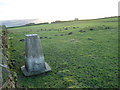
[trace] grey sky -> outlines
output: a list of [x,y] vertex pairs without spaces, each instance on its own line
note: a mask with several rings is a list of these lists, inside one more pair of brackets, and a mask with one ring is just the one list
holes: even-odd
[[46,21],[63,20],[71,20],[75,18],[84,19],[89,19],[100,18],[113,16],[117,16],[118,14],[118,1],[120,0],[0,0],[0,20],[4,20],[21,19],[40,19],[42,21]]

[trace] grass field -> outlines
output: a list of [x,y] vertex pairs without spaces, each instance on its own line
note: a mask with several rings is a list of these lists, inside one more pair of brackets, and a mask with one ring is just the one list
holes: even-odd
[[[66,22],[50,24],[42,25],[38,25],[12,28],[8,28],[9,34],[9,60],[11,64],[9,65],[17,74],[17,87],[20,88],[26,87],[27,88],[117,88],[118,86],[118,19],[115,17],[111,18],[93,20],[71,21]],[[24,65],[25,48],[24,37],[25,39],[25,34],[37,34],[40,36],[42,44],[43,52],[44,52],[45,60],[50,66],[52,68],[52,72],[45,73],[40,75],[28,77],[25,77],[20,69],[21,66]]]

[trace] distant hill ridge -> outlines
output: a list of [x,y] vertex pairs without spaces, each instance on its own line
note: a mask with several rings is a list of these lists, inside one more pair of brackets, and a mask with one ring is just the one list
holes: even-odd
[[30,23],[34,23],[38,20],[36,19],[25,19],[21,20],[6,20],[0,21],[0,25],[6,25],[6,27],[9,27],[20,26]]
[[[19,26],[17,27],[22,26],[28,26],[35,25],[46,24],[50,24],[48,22],[40,23],[38,19],[24,19],[22,20],[8,20],[0,21],[0,25],[6,25],[6,27],[14,27]],[[93,20],[106,19],[113,18],[117,18],[120,16],[114,16],[112,17],[99,18],[95,19],[90,19],[76,20],[63,21],[57,20],[59,21],[50,22],[53,23],[60,23],[64,22],[77,21],[86,21]],[[36,24],[36,22],[37,22],[37,23]],[[38,22],[39,22],[39,23],[38,24]]]

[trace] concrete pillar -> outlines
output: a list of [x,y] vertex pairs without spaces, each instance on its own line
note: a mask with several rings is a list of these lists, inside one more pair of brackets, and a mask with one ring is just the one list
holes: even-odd
[[25,65],[21,67],[22,70],[25,76],[28,76],[35,75],[49,71],[51,71],[51,69],[49,65],[44,61],[44,56],[42,50],[40,39],[38,35],[36,34],[28,34],[27,36],[26,34],[25,43]]

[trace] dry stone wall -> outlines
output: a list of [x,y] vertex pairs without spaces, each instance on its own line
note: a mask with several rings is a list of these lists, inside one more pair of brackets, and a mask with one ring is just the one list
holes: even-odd
[[9,62],[8,57],[8,50],[7,52],[8,46],[8,33],[7,29],[5,25],[1,26],[0,27],[0,89],[5,88],[15,88],[15,84],[14,79],[12,76],[12,73],[9,67],[8,66]]

